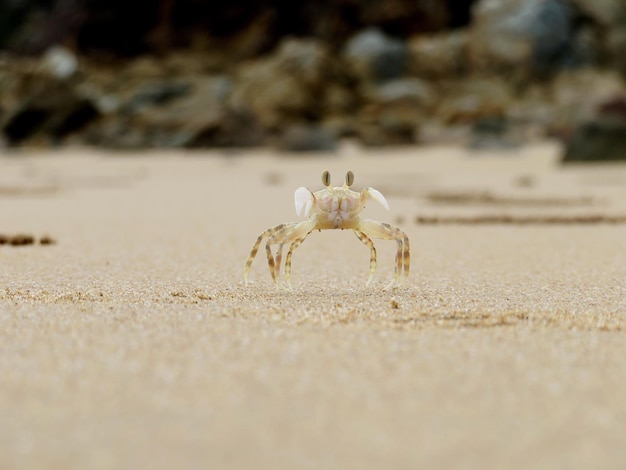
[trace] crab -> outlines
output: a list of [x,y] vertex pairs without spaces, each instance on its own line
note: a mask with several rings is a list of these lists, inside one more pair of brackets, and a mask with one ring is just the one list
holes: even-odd
[[[280,224],[266,230],[259,235],[253,246],[244,268],[244,283],[248,284],[248,272],[263,240],[267,238],[266,247],[267,260],[273,282],[280,288],[280,273],[284,245],[290,244],[285,261],[284,280],[287,288],[291,289],[291,261],[294,252],[314,230],[341,229],[352,229],[357,237],[370,251],[370,273],[366,285],[370,284],[374,276],[377,263],[376,251],[372,238],[397,241],[394,276],[385,289],[394,288],[402,285],[409,274],[410,264],[410,248],[408,236],[399,228],[390,224],[373,220],[361,219],[360,214],[370,199],[379,203],[389,211],[389,206],[384,196],[376,189],[367,187],[359,193],[349,189],[355,180],[352,170],[346,173],[344,184],[340,187],[332,187],[329,171],[324,171],[321,178],[325,188],[314,193],[307,188],[301,187],[295,190],[295,208],[298,216],[306,216],[307,220],[300,222]],[[278,245],[275,258],[272,251],[272,245]]]

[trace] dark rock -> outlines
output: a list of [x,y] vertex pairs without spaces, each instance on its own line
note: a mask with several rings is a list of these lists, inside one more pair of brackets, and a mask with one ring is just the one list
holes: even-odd
[[402,41],[391,38],[376,28],[369,28],[358,33],[347,42],[344,51],[344,56],[360,76],[366,80],[373,80],[375,83],[402,77],[407,70],[409,51],[407,45]]
[[450,24],[453,9],[459,10],[462,16],[468,12],[470,2],[455,2],[420,0],[382,0],[376,1],[362,0],[358,2],[361,24],[370,25],[376,25],[388,33],[404,37],[417,33],[440,31]]
[[42,245],[54,245],[57,243],[55,239],[50,236],[46,235],[45,235],[40,238],[39,243]]
[[598,109],[598,113],[603,116],[608,117],[612,116],[618,118],[626,119],[626,95],[622,96],[618,96],[605,102],[601,103]]
[[[522,35],[527,35],[532,41],[532,53],[531,58],[533,67],[542,71],[558,65],[560,62],[563,66],[576,65],[577,58],[568,50],[574,39],[573,9],[566,0],[545,0],[525,12],[521,11],[515,23],[511,23],[514,31]],[[523,18],[524,13],[528,15],[528,19]]]
[[480,70],[510,71],[511,66],[518,68],[518,74],[536,73],[543,74],[588,64],[599,60],[593,39],[584,33],[579,11],[569,0],[504,0],[497,2],[482,0],[474,7],[474,21],[471,26],[470,43],[470,56],[473,67]]
[[401,102],[406,102],[417,109],[426,110],[430,110],[436,102],[437,99],[434,87],[427,82],[417,78],[403,78],[386,82],[374,88],[368,96],[370,100],[384,104],[389,104]]
[[91,101],[81,96],[71,84],[50,79],[43,79],[27,92],[19,105],[14,109],[6,113],[2,127],[2,131],[9,145],[18,145],[37,135],[46,136],[56,142],[83,128],[99,116],[99,112]]
[[0,128],[1,138],[7,145],[40,144],[48,145],[62,143],[70,136],[75,134],[99,118],[100,114],[97,102],[87,90],[85,73],[81,69],[78,58],[70,51],[60,46],[49,50],[40,58],[23,58],[9,55],[0,57]]
[[417,141],[417,128],[409,123],[383,117],[382,121],[371,123],[365,123],[359,126],[358,132],[358,136],[361,142],[366,146],[371,147],[375,147],[397,145],[414,145]]
[[415,107],[408,102],[399,101],[393,103],[368,105],[361,111],[357,125],[356,133],[362,143],[367,146],[404,145],[415,144],[418,139],[420,116]]
[[500,116],[493,116],[495,117],[490,117],[479,120],[473,124],[473,130],[476,134],[492,136],[497,137],[504,135],[508,129],[509,126],[507,120]]
[[428,35],[415,36],[409,42],[409,70],[411,74],[426,78],[448,79],[457,77],[465,73],[468,67],[467,60],[468,34],[466,30],[457,31]]
[[332,151],[336,150],[338,143],[336,138],[330,130],[318,125],[290,125],[282,134],[277,142],[277,146],[280,150],[294,152],[328,151]]
[[368,103],[360,111],[356,126],[356,133],[363,143],[370,146],[413,144],[417,141],[419,130],[425,117],[431,112],[437,96],[432,85],[422,80],[415,78],[404,78],[389,81],[370,89],[366,96]]
[[265,58],[242,64],[237,71],[233,93],[229,101],[229,107],[235,110],[251,112],[265,129],[271,132],[283,128],[293,122],[319,122],[324,116],[349,114],[354,112],[356,99],[354,81],[344,64],[333,58],[327,46],[316,40],[286,39],[275,53]]
[[133,113],[152,106],[159,106],[186,95],[191,91],[191,83],[179,82],[175,82],[153,83],[149,83],[145,85],[123,105],[121,111],[125,113]]
[[626,5],[623,1],[615,0],[570,0],[582,13],[590,18],[599,25],[608,26],[623,24],[626,19]]
[[13,246],[21,246],[30,245],[34,244],[35,240],[33,236],[28,234],[18,234],[9,238],[9,244]]
[[4,46],[14,51],[31,55],[38,55],[55,46],[66,43],[73,42],[81,27],[89,8],[85,0],[12,0],[4,3],[13,4],[13,13],[17,13],[16,22],[11,24],[10,33]]
[[507,110],[513,103],[513,98],[511,88],[505,81],[495,78],[488,79],[470,78],[461,83],[457,83],[449,92],[442,93],[444,97],[437,107],[437,119],[446,124],[472,124],[483,119],[504,116]]
[[[597,117],[598,109],[605,103],[610,103],[613,97],[625,95],[626,87],[623,80],[617,73],[605,70],[584,69],[573,71],[563,72],[554,78],[548,87],[542,101],[549,103],[551,116],[544,123],[549,132],[558,137],[566,137],[572,134],[581,124],[594,121]],[[543,104],[535,101],[531,109],[535,112]],[[535,115],[535,122],[539,121]]]
[[626,160],[626,119],[607,117],[602,117],[590,122],[583,123],[575,130],[573,134],[567,141],[563,158],[563,162],[601,161],[622,160]]
[[621,26],[621,27],[610,30],[607,34],[606,48],[613,61],[615,68],[624,76],[626,76],[626,54],[623,53],[626,49],[626,26]]
[[120,149],[165,148],[233,147],[259,145],[262,141],[262,134],[256,118],[246,111],[233,110],[227,104],[232,88],[231,80],[224,76],[189,77],[188,81],[146,85],[121,106],[121,112],[111,114],[90,128],[85,134],[85,140],[88,144]]
[[230,109],[224,109],[219,119],[202,127],[196,128],[184,146],[190,148],[205,148],[210,147],[226,148],[259,146],[265,143],[265,136],[259,122],[254,116],[247,112],[243,111],[237,111]]
[[[514,134],[514,129],[509,120],[504,116],[485,116],[472,124],[471,129],[471,135],[468,144],[469,148],[475,150],[504,150],[519,147],[524,141]],[[508,153],[502,153],[504,156]]]
[[136,127],[132,119],[127,116],[123,117],[119,116],[108,116],[100,120],[95,124],[87,129],[81,137],[82,142],[88,145],[112,149],[127,150],[138,150],[148,147],[149,141],[143,130]]

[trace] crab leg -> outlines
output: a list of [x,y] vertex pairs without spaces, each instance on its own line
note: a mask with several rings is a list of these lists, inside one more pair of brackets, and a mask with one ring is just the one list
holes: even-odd
[[303,236],[297,239],[291,244],[286,258],[285,265],[285,271],[284,275],[287,285],[291,290],[291,283],[290,279],[291,271],[291,264],[293,252],[299,247],[308,236],[312,232],[310,231]]
[[[288,243],[295,242],[301,238],[306,238],[316,224],[311,221],[306,221],[298,224],[284,236],[279,245],[276,256],[275,275],[277,281],[279,277],[282,258],[282,253],[284,245]],[[293,243],[290,249],[291,253],[293,250]]]
[[[279,276],[281,263],[282,263],[282,250],[284,245],[284,241],[294,229],[297,223],[284,225],[285,227],[269,237],[266,243],[266,249],[268,256],[268,266],[269,264],[272,278],[275,284],[278,285]],[[275,259],[272,255],[271,246],[279,243],[279,245]]]
[[395,262],[394,276],[392,280],[386,287],[386,289],[402,284],[409,274],[410,264],[410,246],[408,236],[400,229],[392,225],[371,220],[362,220],[358,226],[359,231],[371,237],[389,240],[396,240],[398,247]]
[[[266,251],[268,258],[268,264],[273,281],[278,286],[279,274],[282,255],[282,242],[294,229],[299,223],[288,223],[290,224],[285,224],[283,228],[268,238],[266,244]],[[280,248],[277,252],[275,257],[272,256],[271,246],[280,243],[279,248]]]
[[[271,237],[276,233],[284,229],[288,226],[293,224],[281,224],[274,227],[268,229],[261,233],[255,242],[245,265],[244,270],[244,281],[247,286],[247,280],[248,272],[257,253],[261,243],[263,239]],[[268,245],[266,245],[266,249],[269,268],[273,278],[274,276],[274,260],[270,249]]]
[[362,232],[357,230],[353,230],[355,234],[360,241],[368,247],[370,248],[370,272],[368,280],[366,286],[370,284],[374,276],[376,268],[377,263],[376,256],[376,250],[374,244],[370,238]]

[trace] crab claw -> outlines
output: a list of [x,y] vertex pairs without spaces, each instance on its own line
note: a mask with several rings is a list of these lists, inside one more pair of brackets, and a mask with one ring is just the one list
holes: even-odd
[[314,201],[314,197],[310,190],[304,187],[299,187],[295,192],[294,196],[295,202],[295,206],[296,212],[298,216],[303,216],[308,217]]
[[380,191],[370,187],[369,187],[364,190],[364,193],[366,197],[374,200],[382,205],[386,210],[390,209],[389,205],[387,201]]

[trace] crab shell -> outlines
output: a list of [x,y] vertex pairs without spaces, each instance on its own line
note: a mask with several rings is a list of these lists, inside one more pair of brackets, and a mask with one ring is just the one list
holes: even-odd
[[297,215],[316,219],[316,228],[323,229],[352,229],[356,228],[359,213],[364,209],[368,199],[373,199],[382,205],[385,209],[389,210],[389,205],[385,198],[378,190],[371,188],[365,188],[360,194],[345,187],[339,187],[325,188],[314,193],[302,186],[296,190],[294,196]]

